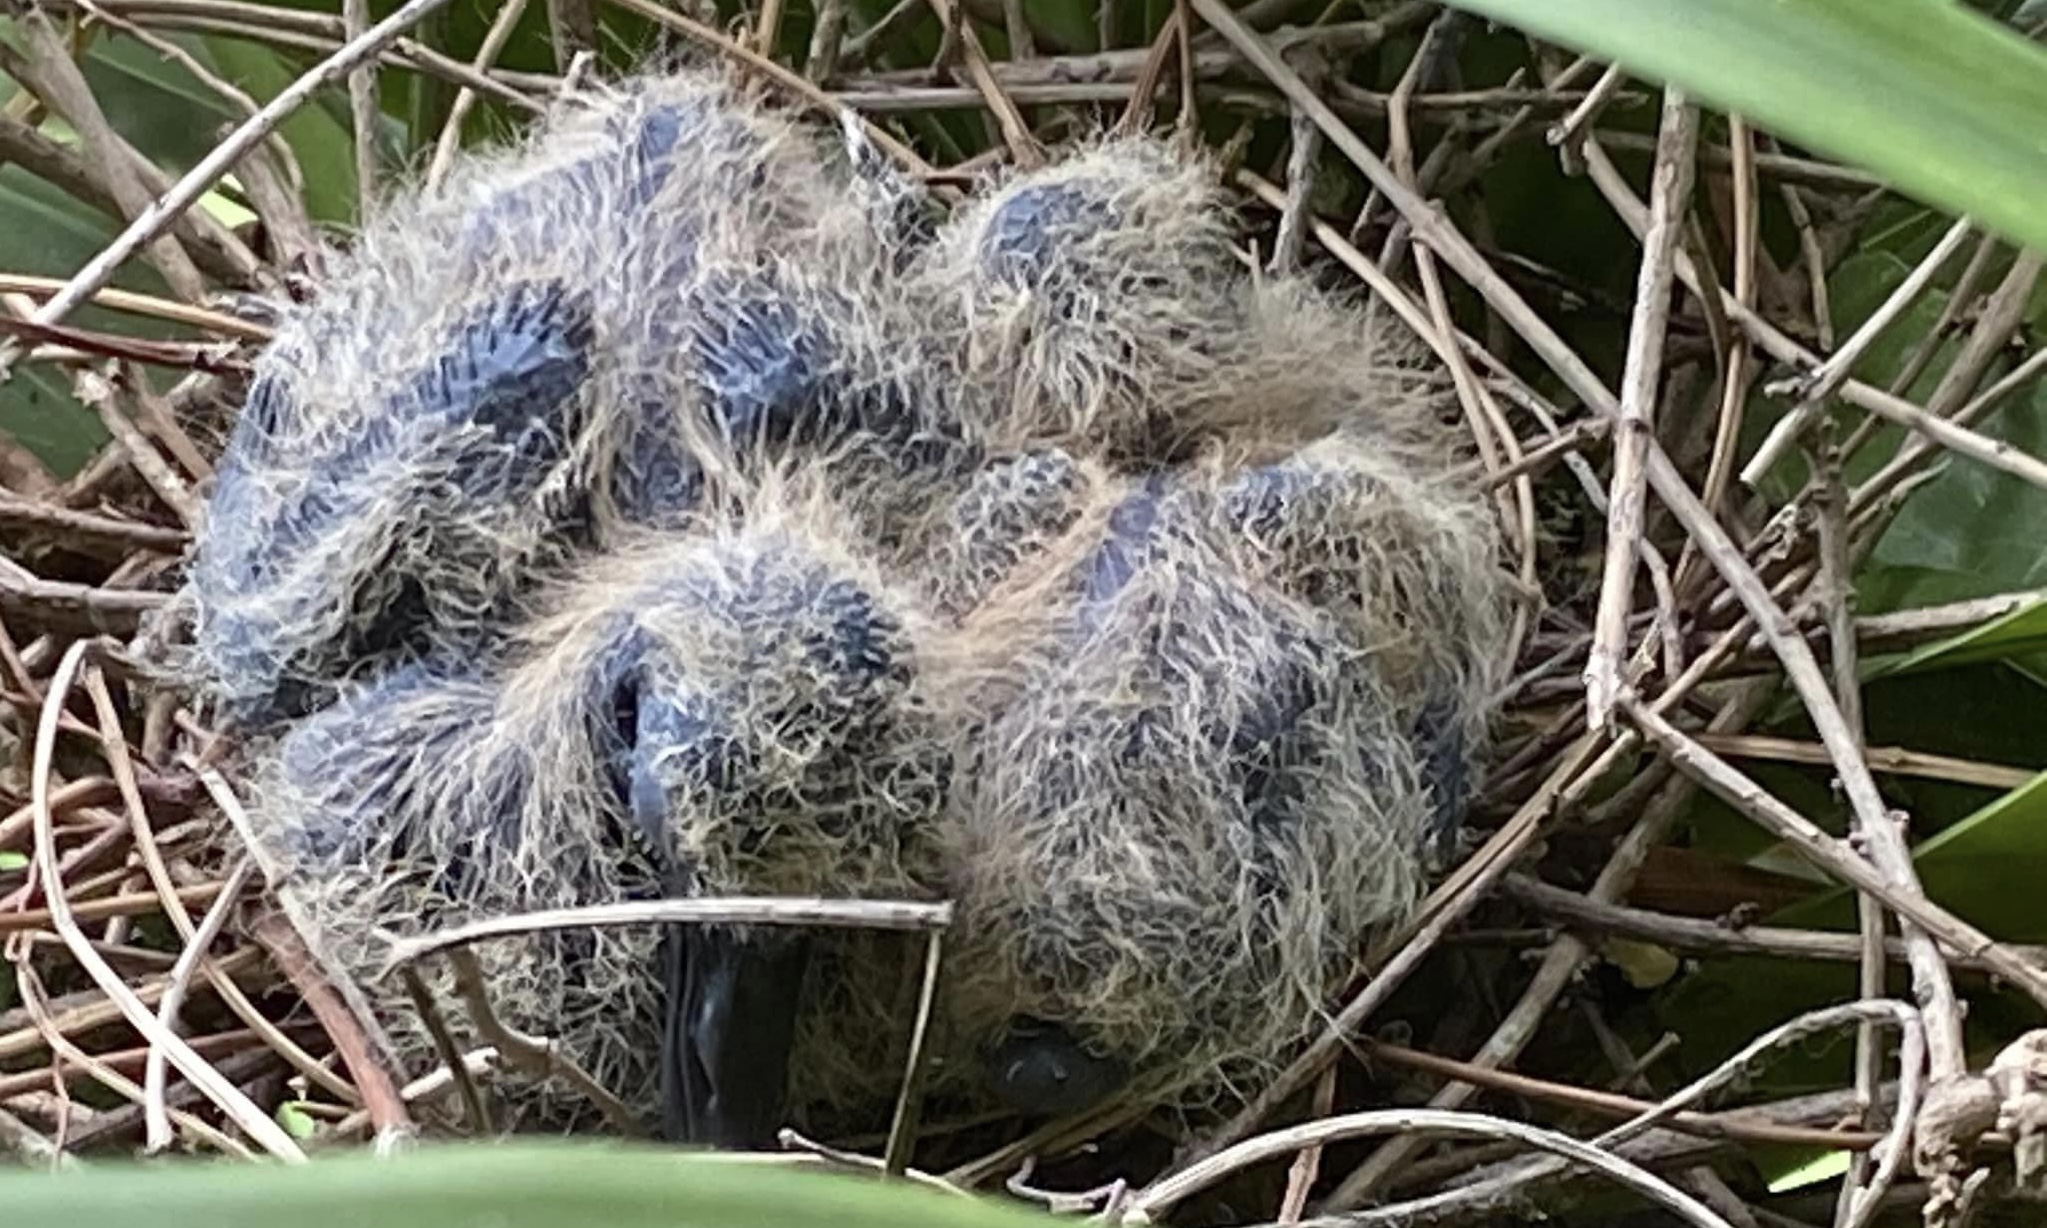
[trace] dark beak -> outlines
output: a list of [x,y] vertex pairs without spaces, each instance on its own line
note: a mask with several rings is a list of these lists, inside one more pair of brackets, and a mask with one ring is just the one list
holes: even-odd
[[[787,1073],[809,951],[806,935],[790,929],[681,924],[664,927],[656,959],[663,999],[658,1058],[662,1138],[672,1142],[727,1149],[771,1148],[786,1109]],[[718,726],[690,703],[647,702],[630,674],[611,688],[609,723],[621,788],[640,841],[663,870],[664,890],[671,898],[699,894],[695,875],[669,852],[669,794],[655,763],[663,753],[701,759],[694,770],[707,779],[720,774]]]
[[663,1136],[671,1141],[725,1149],[758,1150],[772,1147],[786,1109],[788,1069],[809,950],[808,938],[798,932],[768,928],[740,931],[724,926],[672,926],[665,932],[659,956],[665,999],[660,1061]]

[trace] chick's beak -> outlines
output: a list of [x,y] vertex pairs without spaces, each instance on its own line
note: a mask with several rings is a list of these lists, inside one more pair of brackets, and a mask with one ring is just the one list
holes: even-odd
[[786,1110],[788,1068],[808,953],[807,940],[793,933],[736,930],[721,926],[675,926],[664,935],[661,956],[665,1002],[660,1058],[663,1135],[671,1141],[728,1149],[756,1150],[771,1147]]
[[[673,925],[665,928],[657,957],[663,1001],[658,1061],[663,1137],[669,1141],[724,1149],[755,1150],[771,1147],[786,1110],[788,1068],[809,953],[808,940],[800,932],[769,927],[737,928],[719,925]],[[632,815],[644,834],[664,833],[668,823],[666,791],[636,762],[630,787]],[[670,894],[689,894],[692,888],[687,873],[677,870],[670,873]]]

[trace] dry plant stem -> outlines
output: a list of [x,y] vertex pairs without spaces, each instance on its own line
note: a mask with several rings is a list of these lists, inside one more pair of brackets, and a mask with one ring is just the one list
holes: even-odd
[[764,57],[773,57],[781,28],[782,20],[783,0],[762,0],[758,16],[754,24],[756,49]]
[[[1660,1102],[1538,1079],[1509,1072],[1478,1067],[1469,1063],[1362,1037],[1356,1042],[1361,1055],[1522,1097],[1589,1111],[1600,1115],[1628,1119],[1657,1110]],[[1682,1112],[1663,1119],[1664,1128],[1705,1137],[1809,1147],[1861,1150],[1871,1148],[1883,1140],[1874,1132],[1854,1132],[1762,1123],[1735,1122],[1711,1113]]]
[[924,1085],[927,1071],[926,1056],[927,1038],[941,972],[943,929],[933,929],[928,933],[920,990],[906,1057],[904,1074],[884,1155],[884,1174],[892,1178],[901,1177],[907,1170],[921,1120]]
[[[1860,936],[1762,926],[1735,927],[1716,921],[1656,913],[1607,903],[1518,874],[1508,876],[1501,886],[1502,893],[1549,919],[1596,934],[1614,935],[1694,954],[1752,956],[1855,964],[1863,957]],[[1995,968],[1981,960],[1949,950],[1950,964],[1977,973],[1994,974]],[[1906,952],[1902,939],[1888,938],[1883,946],[1888,961],[1904,964]],[[2020,956],[2035,960],[2047,959],[2047,947],[2013,947]]]
[[211,378],[203,373],[189,375],[172,388],[168,396],[160,396],[150,387],[143,371],[132,363],[122,368],[117,383],[135,402],[137,421],[146,434],[159,443],[189,478],[202,482],[212,477],[214,469],[206,456],[178,422],[178,413],[170,406],[173,399],[184,399],[180,390]]
[[1476,476],[1486,488],[1494,489],[1518,478],[1538,476],[1558,461],[1577,456],[1611,434],[1611,423],[1602,419],[1587,419],[1565,428],[1539,445],[1526,449],[1520,459],[1495,471]]
[[117,270],[135,251],[161,234],[171,221],[197,203],[223,175],[318,90],[373,59],[404,30],[447,4],[450,0],[408,0],[391,15],[345,45],[288,86],[213,149],[165,193],[138,214],[124,232],[83,267],[32,317],[37,324],[56,324],[109,283]]
[[[1768,1032],[1706,1075],[1642,1115],[1593,1139],[1591,1145],[1603,1149],[1615,1148],[1647,1132],[1719,1086],[1742,1078],[1757,1057],[1775,1048],[1868,1019],[1888,1022],[1901,1029],[1903,1068],[1911,1084],[1896,1088],[1897,1126],[1877,1145],[1882,1158],[1879,1171],[1894,1174],[1910,1142],[1912,1118],[1923,1084],[1918,1075],[1925,1056],[1916,1013],[1899,1002],[1856,1002],[1806,1014]],[[1356,1215],[1311,1222],[1311,1228],[1320,1228],[1472,1222],[1467,1217],[1483,1210],[1497,1213],[1535,1183],[1564,1174],[1570,1166],[1558,1160],[1541,1159],[1505,1173],[1410,1202],[1381,1207]],[[1882,1206],[1881,1190],[1863,1203],[1865,1217]],[[1829,1109],[1824,1117],[1838,1117],[1838,1110]]]
[[[111,310],[165,320],[215,332],[234,339],[266,343],[272,335],[268,328],[222,312],[131,291],[109,288],[97,291],[91,298],[94,305]],[[65,283],[57,279],[13,272],[0,272],[0,293],[22,293],[46,298],[62,290]]]
[[1614,459],[1602,586],[1590,656],[1585,671],[1588,722],[1602,728],[1611,720],[1615,698],[1622,685],[1620,664],[1633,597],[1637,544],[1643,538],[1646,495],[1645,465],[1654,434],[1653,411],[1661,378],[1676,253],[1689,210],[1699,114],[1679,90],[1667,90],[1653,176],[1650,226],[1645,240],[1615,429]]
[[191,539],[185,530],[127,521],[22,498],[0,489],[0,528],[12,532],[39,532],[63,539],[67,547],[94,554],[111,552],[118,558],[138,549],[170,554],[181,552]]
[[253,936],[269,952],[329,1036],[353,1080],[354,1088],[380,1138],[410,1133],[412,1126],[396,1084],[376,1057],[365,1030],[336,991],[321,976],[297,934],[280,915],[273,915],[256,922]]
[[[1981,235],[1934,322],[1915,343],[1904,364],[1889,385],[1889,391],[1902,396],[1916,385],[1943,346],[1955,336],[1962,321],[1978,309],[1982,300],[1978,290],[1991,262],[2002,248],[1993,236]],[[1843,449],[1852,455],[1874,430],[1876,424],[1871,423],[1858,430]]]
[[1049,1122],[1014,1142],[943,1173],[944,1179],[965,1188],[971,1188],[1044,1154],[1056,1154],[1143,1118],[1151,1109],[1140,1095],[1127,1093],[1123,1096],[1081,1114]]
[[[473,89],[465,87],[458,91],[451,104],[448,116],[438,137],[426,178],[428,186],[438,185],[445,177],[460,145],[462,125],[478,97]],[[527,0],[504,0],[471,63],[471,68],[480,74],[495,64],[526,8]]]
[[[1928,400],[1928,407],[1938,415],[1962,403],[2023,323],[2046,258],[2029,250],[2020,253],[2004,280],[1985,305],[1975,328]],[[1860,515],[1878,502],[1901,481],[1925,466],[1940,440],[1908,439],[1882,470],[1858,486],[1850,502],[1850,515]],[[1996,403],[1981,395],[1945,420],[1959,429]]]
[[[454,1087],[454,1078],[447,1068],[438,1068],[408,1083],[396,1093],[404,1103],[409,1104],[443,1095]],[[481,1078],[492,1071],[499,1063],[499,1055],[495,1047],[483,1046],[463,1055],[462,1070],[471,1079]],[[368,1111],[358,1110],[341,1117],[335,1125],[335,1133],[344,1137],[358,1133],[372,1124]]]
[[[1787,843],[1816,866],[1852,887],[1874,894],[1918,930],[1961,954],[1978,960],[2040,1002],[2047,1003],[2047,974],[2011,947],[1998,942],[1924,897],[1914,882],[1894,882],[1847,843],[1829,835],[1632,696],[1623,695],[1621,705],[1638,727],[1683,771],[1747,817]],[[1916,971],[1923,959],[1908,937],[1907,949]],[[1931,953],[1945,974],[1939,948]],[[1927,1020],[1930,1052],[1933,1032],[1931,1017]]]
[[[169,871],[163,864],[140,797],[133,785],[133,769],[109,701],[102,706],[99,701],[105,689],[96,672],[87,678],[100,711],[107,757],[123,792],[147,875],[164,900],[164,913],[189,948],[200,941],[188,915],[174,894]],[[353,1088],[273,1024],[213,960],[204,960],[200,967],[225,1005],[298,1072],[348,1105],[358,1098]],[[219,810],[237,831],[246,830],[246,816],[239,800],[218,776],[207,772],[200,781]]]
[[[106,25],[147,46],[164,58],[175,62],[203,85],[245,114],[253,115],[261,106],[242,89],[214,72],[179,44],[156,34],[88,0],[77,0],[78,5],[92,20]],[[303,191],[303,174],[290,143],[274,133],[265,144],[286,169],[294,192]],[[255,272],[257,263],[252,253],[247,253],[250,263],[243,275]]]
[[[67,909],[74,920],[82,922],[105,920],[113,917],[146,915],[155,912],[161,904],[160,898],[153,890],[80,902]],[[42,929],[53,925],[55,908],[42,908],[0,913],[0,934]],[[184,905],[197,907],[207,905],[219,891],[219,884],[209,883],[179,889],[178,898]]]
[[1765,1033],[1705,1075],[1663,1101],[1656,1109],[1595,1138],[1592,1145],[1609,1149],[1646,1132],[1722,1086],[1747,1076],[1761,1055],[1800,1040],[1854,1023],[1859,1027],[1886,1023],[1901,1033],[1896,1123],[1876,1149],[1876,1169],[1861,1197],[1852,1200],[1853,1207],[1840,1228],[1863,1228],[1878,1209],[1910,1149],[1914,1123],[1924,1087],[1922,1068],[1927,1057],[1920,1013],[1899,1002],[1875,999],[1809,1012]]
[[[1857,644],[1854,636],[1852,574],[1847,556],[1845,491],[1842,484],[1838,421],[1830,414],[1821,423],[1815,466],[1817,493],[1814,509],[1818,519],[1819,574],[1816,584],[1818,601],[1824,607],[1835,693],[1845,724],[1867,754]],[[1862,948],[1857,989],[1864,1000],[1880,1000],[1886,993],[1885,916],[1881,903],[1867,893],[1857,893],[1858,923]],[[1873,1021],[1859,1026],[1853,1079],[1864,1125],[1870,1124],[1883,1074],[1883,1057]],[[1840,1186],[1836,1223],[1843,1228],[1857,1220],[1875,1172],[1868,1157],[1855,1157]],[[1863,831],[1859,818],[1852,821],[1855,833]]]
[[65,651],[51,680],[38,724],[31,781],[32,798],[36,813],[36,851],[50,908],[52,926],[71,950],[72,956],[95,982],[119,1006],[126,1021],[155,1046],[161,1046],[178,1069],[250,1137],[272,1155],[291,1162],[303,1162],[304,1155],[292,1138],[178,1037],[162,1027],[124,981],[92,946],[71,910],[59,874],[52,819],[48,806],[58,716],[92,642],[78,639]]
[[[51,1026],[46,997],[40,981],[31,968],[17,965],[17,980],[23,1004],[46,1036],[54,1059],[83,1069],[95,1082],[135,1104],[143,1104],[145,1097],[143,1088],[79,1047]],[[178,1127],[195,1140],[211,1146],[229,1156],[254,1161],[257,1155],[234,1137],[190,1113],[175,1110],[172,1116]]]
[[546,11],[557,67],[565,71],[578,55],[596,50],[597,25],[590,0],[547,0]]
[[[253,862],[245,856],[232,869],[219,894],[197,927],[170,973],[168,985],[158,1007],[157,1018],[166,1034],[175,1034],[179,1026],[178,1017],[190,982],[208,947],[220,933],[253,872]],[[144,1070],[146,1152],[159,1153],[172,1143],[172,1129],[165,1101],[167,1061],[163,1047],[151,1045]]]
[[[335,15],[271,7],[234,0],[95,0],[101,8],[144,15],[149,28],[215,35],[317,53],[332,53],[344,45],[341,20]],[[416,41],[400,37],[373,57],[380,65],[442,78],[450,83],[475,89],[516,110],[537,116],[546,105],[540,100],[558,90],[562,78],[547,74],[500,70],[486,77]],[[47,0],[48,6],[58,10],[76,9],[75,0]]]
[[[1925,900],[1911,869],[1909,848],[1878,791],[1853,731],[1847,726],[1811,651],[1752,567],[1659,451],[1652,451],[1652,480],[1661,471],[1658,492],[1744,606],[1780,660],[1831,756],[1854,814],[1865,824],[1871,859],[1883,868],[1884,902],[1921,925],[1933,913],[1956,926],[1963,924]],[[1958,1011],[1946,967],[1930,937],[1901,922],[1912,958],[1915,992],[1927,1019],[1928,1045],[1936,1075],[1962,1069]],[[2004,952],[1999,955],[2011,965],[2014,979],[2039,1001],[2047,1002],[2047,973]],[[1596,145],[1587,145],[1588,164],[1598,178],[1601,166],[1613,170]],[[1764,345],[1774,336],[1788,346],[1797,347],[1749,314]],[[1705,289],[1695,270],[1681,257],[1680,271],[1695,288]],[[1842,860],[1867,876],[1874,875],[1862,858],[1850,852]],[[1751,784],[1754,794],[1804,824],[1804,820]],[[1996,949],[1995,942],[1965,926],[1985,947]],[[1854,383],[1842,386],[1852,402]]]
[[838,74],[849,0],[821,0],[811,41],[807,53],[804,71],[806,76],[821,86],[827,83]]
[[989,60],[970,19],[958,11],[952,0],[929,0],[934,12],[943,24],[947,34],[957,36],[970,80],[997,121],[1004,141],[1017,165],[1026,169],[1044,164],[1044,154],[1017,107],[994,76]]
[[388,963],[394,968],[433,953],[499,937],[570,928],[646,925],[684,922],[724,924],[813,926],[922,932],[948,928],[953,916],[952,905],[876,900],[833,900],[804,897],[723,897],[631,902],[542,911],[481,921],[394,943]]
[[[1296,1224],[1305,1212],[1309,1196],[1319,1175],[1323,1148],[1319,1143],[1301,1148],[1289,1170],[1287,1185],[1276,1222],[1280,1224]],[[1310,1113],[1310,1120],[1326,1119],[1333,1114],[1338,1068],[1333,1065],[1325,1070],[1317,1083]]]
[[115,386],[112,380],[97,372],[83,372],[76,381],[79,399],[92,407],[109,433],[126,454],[129,462],[157,496],[178,518],[189,532],[200,522],[204,511],[187,484],[127,416],[116,402]]
[[[0,43],[0,68],[71,124],[108,194],[119,203],[123,215],[131,220],[149,214],[151,194],[123,141],[112,127],[66,43],[39,6],[26,5],[14,10],[12,25],[24,47],[20,53]],[[151,259],[175,294],[189,301],[198,301],[206,293],[206,282],[176,239],[151,234]],[[140,242],[123,254],[130,255],[141,246]],[[55,319],[37,319],[38,323],[56,323]]]
[[[1894,747],[1871,747],[1864,752],[1874,772],[1947,781],[2003,791],[2024,787],[2039,778],[2039,773],[2032,770],[1951,758]],[[1714,752],[1736,759],[1755,759],[1823,766],[1831,762],[1825,749],[1815,743],[1757,735],[1705,735],[1698,740]]]
[[1582,100],[1562,119],[1547,130],[1545,138],[1550,145],[1561,148],[1575,147],[1587,127],[1594,122],[1626,80],[1626,73],[1618,64],[1607,68]]
[[1820,410],[1880,335],[1912,306],[1971,235],[1974,226],[1968,218],[1956,221],[1936,246],[1902,282],[1883,304],[1822,364],[1790,382],[1784,390],[1772,386],[1771,391],[1796,391],[1800,397],[1798,404],[1776,424],[1741,472],[1741,480],[1753,488],[1794,447]]
[[[811,1161],[826,1167],[859,1173],[882,1173],[885,1163],[873,1157],[812,1140],[792,1129],[784,1128],[778,1132],[777,1142],[793,1154],[785,1155],[756,1152],[711,1153],[721,1160],[736,1163],[773,1163],[793,1161]],[[916,1184],[960,1198],[974,1198],[972,1194],[942,1177],[907,1168],[900,1176]]]
[[900,33],[903,27],[913,20],[916,13],[927,7],[925,0],[894,0],[893,4],[874,22],[845,43],[839,58],[841,69],[865,67],[872,52],[877,47],[887,47]]
[[[2047,485],[2047,465],[1870,385],[1850,379],[1840,385],[1839,396],[1852,405],[1918,431],[1926,438],[1908,441],[1886,469],[1858,488],[1849,510],[1856,515],[1891,482],[1904,475],[1937,446],[1955,451],[2036,485]],[[1969,376],[1967,358],[1980,351],[1984,365],[2003,343],[1987,344],[1997,334],[2007,339],[2016,328],[2042,263],[2028,252],[2015,266],[1997,300],[2004,310],[1987,313],[1942,384],[1962,389],[1956,400],[1981,377],[1981,365]],[[1738,303],[1680,252],[1676,273],[1696,294],[1719,294],[1726,315],[1777,361],[1801,367],[1816,365],[1818,358],[1756,314]],[[1646,229],[1646,209],[1596,141],[1585,143],[1588,174],[1626,224],[1640,236]],[[1578,375],[1555,365],[1560,360],[1582,367],[1557,341],[1555,351],[1547,344],[1554,334],[1530,312],[1526,319],[1540,334],[1522,334],[1580,396],[1598,385],[1588,368],[1582,372],[1590,386],[1581,390]],[[1947,402],[1939,388],[1929,403],[1938,408]],[[1474,285],[1484,296],[1493,297],[1486,285]],[[1514,291],[1501,284],[1498,289],[1511,296]]]
[[[1760,209],[1757,197],[1754,140],[1746,121],[1739,116],[1729,116],[1729,134],[1732,163],[1732,196],[1734,243],[1733,263],[1734,299],[1750,311],[1756,304]],[[1721,401],[1712,454],[1701,496],[1710,512],[1721,512],[1737,456],[1754,363],[1749,345],[1744,341],[1730,346],[1722,374]],[[1690,567],[1680,564],[1677,587],[1684,592]]]
[[1508,1140],[1564,1158],[1601,1174],[1697,1228],[1728,1228],[1726,1222],[1704,1205],[1641,1167],[1564,1135],[1525,1124],[1479,1114],[1423,1109],[1419,1110],[1385,1110],[1345,1115],[1300,1125],[1248,1140],[1139,1193],[1120,1219],[1124,1225],[1150,1225],[1174,1205],[1238,1171],[1303,1147],[1354,1138],[1396,1133],[1405,1137],[1442,1136]]
[[450,1032],[445,1018],[416,968],[407,966],[397,970],[417,1017],[428,1033],[437,1056],[457,1087],[464,1109],[465,1119],[472,1137],[488,1137],[496,1131],[487,1099],[479,1085],[469,1077],[465,1061]]
[[[483,970],[471,951],[457,948],[447,953],[458,991],[475,1031],[498,1052],[503,1063],[523,1070],[536,1079],[562,1077],[599,1108],[615,1129],[630,1137],[644,1133],[642,1125],[619,1099],[561,1051],[551,1040],[526,1034],[504,1023],[490,1003]],[[468,1081],[466,1067],[448,1066],[457,1083]]]
[[1296,109],[1290,121],[1290,147],[1286,175],[1286,198],[1268,266],[1269,271],[1280,274],[1288,273],[1298,267],[1306,237],[1306,226],[1315,186],[1315,171],[1321,148],[1321,133],[1307,118]]
[[[1497,403],[1473,373],[1457,340],[1457,333],[1433,258],[1424,248],[1416,253],[1416,263],[1434,325],[1443,340],[1439,348],[1450,356],[1449,367],[1458,396],[1483,464],[1495,471],[1519,459],[1519,441]],[[1515,484],[1512,494],[1499,494],[1499,512],[1519,557],[1519,578],[1528,592],[1538,592],[1537,559],[1538,541],[1533,483],[1525,478]],[[1529,625],[1530,611],[1525,603],[1516,609],[1501,653],[1504,659],[1517,660]]]

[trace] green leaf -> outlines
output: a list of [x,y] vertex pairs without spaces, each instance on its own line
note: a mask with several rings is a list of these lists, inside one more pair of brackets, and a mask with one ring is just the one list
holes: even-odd
[[1042,1214],[920,1188],[651,1148],[523,1141],[516,1144],[446,1144],[387,1160],[358,1152],[297,1166],[181,1161],[150,1165],[97,1164],[76,1173],[0,1176],[0,1200],[10,1223],[88,1228],[126,1228],[145,1221],[154,1228],[272,1228],[294,1208],[315,1213],[323,1228],[486,1228],[763,1228],[828,1224],[838,1228],[1030,1228],[1056,1222]]
[[1850,1165],[1850,1153],[1841,1151],[1826,1152],[1816,1159],[1800,1166],[1770,1182],[1768,1189],[1771,1194],[1782,1194],[1829,1181],[1846,1173]]
[[28,855],[16,850],[0,850],[0,872],[17,871],[27,868],[31,860]]
[[[280,125],[279,131],[292,148],[305,175],[305,196],[308,213],[318,222],[346,222],[354,219],[357,203],[353,139],[348,127],[316,104],[299,108]],[[208,37],[207,52],[224,73],[260,103],[267,103],[303,73],[305,67],[277,51],[255,44],[224,37]]]
[[1455,4],[1584,52],[1609,58],[1646,77],[1677,84],[1709,104],[1732,111],[1818,152],[1867,168],[1920,199],[1973,217],[2021,242],[2047,249],[2047,215],[2037,203],[2047,196],[2047,130],[2038,121],[2047,111],[2047,51],[1950,0],[1450,0]]
[[274,1117],[277,1122],[292,1138],[303,1141],[312,1138],[317,1131],[317,1122],[302,1106],[301,1102],[287,1100],[280,1103],[275,1110]]
[[[2047,493],[2022,480],[1965,460],[1950,459],[1946,471],[1910,497],[1882,538],[1858,580],[1861,610],[1872,613],[1959,601],[2047,585]],[[2047,387],[2012,399],[1976,428],[2030,455],[2047,454]]]

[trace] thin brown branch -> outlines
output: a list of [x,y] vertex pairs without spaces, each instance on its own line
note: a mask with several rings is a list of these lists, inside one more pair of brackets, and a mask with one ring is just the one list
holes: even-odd
[[1660,386],[1674,275],[1674,261],[1690,204],[1699,113],[1675,88],[1667,91],[1652,186],[1651,219],[1640,270],[1614,437],[1614,476],[1610,489],[1605,562],[1593,642],[1584,675],[1588,721],[1597,728],[1610,721],[1616,696],[1623,685],[1620,665],[1633,598],[1637,554],[1644,531],[1647,459],[1654,435],[1653,411]]
[[[464,87],[457,92],[437,140],[426,177],[427,185],[437,185],[445,178],[460,144],[462,126],[478,96],[472,88]],[[469,66],[480,75],[494,65],[525,11],[527,0],[504,0]]]
[[[1505,878],[1501,893],[1555,921],[1599,935],[1612,935],[1692,954],[1764,957],[1830,963],[1857,963],[1862,957],[1862,939],[1856,935],[1763,926],[1736,926],[1726,922],[1661,914],[1601,901],[1518,874]],[[1949,949],[1953,965],[1983,974],[1995,974],[1991,964]],[[1884,954],[1891,963],[1904,964],[1905,947],[1901,939],[1886,939]],[[2047,947],[2013,947],[2021,957],[2047,962]]]

